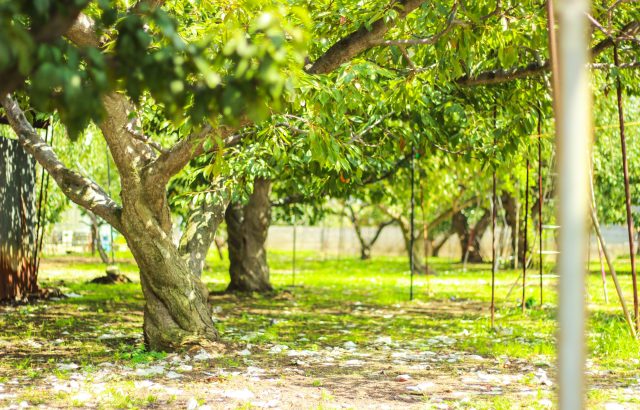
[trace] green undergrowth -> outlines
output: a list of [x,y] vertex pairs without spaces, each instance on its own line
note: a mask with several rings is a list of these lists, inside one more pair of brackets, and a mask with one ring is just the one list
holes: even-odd
[[[325,259],[311,252],[299,252],[294,278],[290,253],[269,252],[272,281],[277,291],[270,295],[229,295],[223,293],[228,281],[227,262],[211,253],[203,278],[211,293],[210,299],[217,328],[230,347],[228,353],[214,359],[218,367],[232,370],[246,368],[246,360],[235,352],[249,347],[256,362],[276,368],[283,365],[281,356],[267,353],[273,345],[282,345],[289,349],[316,351],[353,342],[358,348],[376,350],[375,340],[384,337],[410,351],[461,352],[495,360],[506,370],[514,360],[523,360],[554,373],[556,294],[556,278],[551,266],[545,266],[543,281],[544,305],[540,306],[539,276],[535,266],[528,271],[525,314],[520,310],[521,284],[516,285],[507,300],[507,295],[519,276],[519,271],[501,269],[496,275],[495,326],[490,327],[491,273],[488,264],[469,264],[464,271],[461,264],[437,258],[429,261],[436,275],[414,277],[414,300],[409,301],[411,280],[406,259],[401,257],[379,257],[364,262],[355,258]],[[32,383],[23,389],[21,398],[32,403],[69,403],[70,397],[49,397],[37,388],[38,382],[52,375],[61,380],[73,376],[73,371],[60,368],[60,363],[76,363],[88,377],[106,363],[134,368],[164,360],[167,354],[146,351],[142,345],[141,334],[143,299],[131,259],[119,265],[135,282],[130,284],[106,285],[87,284],[89,280],[104,273],[104,265],[84,261],[75,264],[72,257],[58,258],[51,265],[44,261],[41,281],[44,286],[59,287],[73,297],[21,306],[0,308],[0,349],[5,353],[0,365],[0,384],[19,376]],[[625,384],[633,383],[640,356],[637,342],[631,338],[621,314],[613,285],[608,277],[609,303],[605,303],[598,263],[593,262],[588,280],[589,309],[588,332],[590,371],[607,375],[608,388],[589,391],[590,404],[596,406],[623,395]],[[113,390],[106,408],[151,407],[157,405],[155,397],[128,396],[125,389],[112,385]],[[334,376],[312,366],[304,372],[311,386],[321,388]],[[509,398],[487,398],[474,402],[475,408],[511,408]],[[632,306],[630,277],[621,262],[620,277],[628,304]],[[452,339],[443,344],[436,339],[443,336]]]

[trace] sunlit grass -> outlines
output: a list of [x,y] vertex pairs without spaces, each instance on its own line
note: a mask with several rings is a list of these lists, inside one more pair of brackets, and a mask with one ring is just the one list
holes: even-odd
[[[520,359],[553,371],[555,359],[556,278],[551,265],[544,266],[544,305],[539,308],[539,272],[534,266],[528,270],[526,299],[529,307],[523,315],[520,309],[521,289],[520,271],[501,269],[496,276],[496,327],[490,328],[491,273],[489,264],[468,265],[465,272],[461,264],[438,258],[429,261],[437,275],[414,277],[414,301],[409,301],[410,275],[405,257],[379,257],[365,262],[351,256],[330,260],[311,252],[298,252],[294,279],[290,252],[269,252],[271,279],[277,291],[275,295],[222,295],[228,281],[228,261],[210,253],[203,278],[210,290],[216,325],[225,342],[240,349],[249,342],[258,352],[275,344],[285,345],[292,349],[318,351],[328,346],[341,346],[348,341],[365,348],[381,335],[415,351],[443,349],[428,344],[431,338],[447,335],[452,338],[456,350],[504,361]],[[13,354],[0,365],[0,380],[7,380],[17,373],[35,382],[52,374],[62,380],[69,377],[69,372],[56,367],[58,363],[78,363],[87,373],[106,361],[131,366],[162,360],[163,354],[145,351],[141,344],[142,309],[144,304],[135,265],[131,259],[121,259],[119,266],[135,283],[114,285],[87,284],[92,278],[103,275],[105,266],[82,258],[82,263],[65,263],[75,259],[71,256],[44,262],[41,283],[46,286],[58,286],[75,297],[12,308],[0,315],[3,346],[19,345],[28,339],[40,344],[63,339],[46,358],[29,355],[37,349],[24,346],[19,354]],[[588,335],[590,370],[607,371],[610,382],[635,380],[640,352],[637,342],[631,338],[622,316],[613,284],[608,276],[609,303],[605,304],[598,262],[593,260],[587,286],[589,304]],[[111,394],[111,406],[152,406],[155,397],[138,397],[125,391]],[[617,266],[628,305],[632,306],[630,276],[623,260]],[[590,392],[590,404],[601,403],[623,395],[613,387],[604,393]],[[241,368],[244,362],[232,353],[215,359],[221,368]],[[473,403],[476,408],[509,408],[509,401],[498,399]],[[25,394],[35,403],[48,402],[37,395],[37,389],[26,389]],[[103,334],[118,334],[118,338],[101,340]],[[259,359],[273,363],[273,356],[264,355]]]

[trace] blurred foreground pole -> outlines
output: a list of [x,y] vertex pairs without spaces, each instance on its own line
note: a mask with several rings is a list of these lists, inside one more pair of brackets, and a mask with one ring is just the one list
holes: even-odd
[[557,137],[560,237],[560,252],[558,264],[559,280],[559,319],[558,359],[559,405],[560,410],[579,410],[584,408],[584,392],[585,272],[586,243],[589,197],[588,193],[589,175],[589,160],[592,130],[590,77],[587,66],[589,60],[587,34],[588,24],[586,16],[590,8],[590,0],[556,0],[555,9],[559,27],[558,46],[558,69],[556,73],[559,87],[556,91],[556,125]]

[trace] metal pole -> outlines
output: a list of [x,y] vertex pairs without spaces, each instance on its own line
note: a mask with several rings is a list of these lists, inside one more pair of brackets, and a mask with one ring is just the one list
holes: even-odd
[[340,260],[341,258],[341,253],[343,245],[343,223],[346,205],[344,203],[343,206],[342,210],[340,214],[339,231],[338,236],[339,234],[338,241],[338,250],[337,259]]
[[[635,320],[636,330],[640,330],[640,322],[638,296],[637,279],[634,246],[634,233],[633,220],[631,206],[630,188],[629,181],[629,169],[627,157],[626,138],[625,133],[624,116],[621,81],[618,73],[616,80],[617,107],[618,111],[619,128],[622,154],[623,172],[625,195],[626,217],[628,234],[633,290],[634,316]],[[619,67],[618,47],[614,44],[614,63],[616,67]]]
[[541,124],[541,112],[538,110],[538,123],[537,127],[538,133],[538,195],[539,199],[538,204],[538,211],[539,215],[538,222],[539,260],[539,275],[540,309],[543,309],[543,231],[543,207],[544,197],[543,192],[542,161]]
[[296,264],[296,253],[297,231],[297,224],[295,216],[293,218],[293,245],[292,266],[292,285],[290,286],[295,286]]
[[492,175],[492,260],[491,283],[491,304],[490,308],[491,316],[491,328],[495,327],[494,326],[495,318],[495,278],[497,265],[496,256],[496,216],[497,212],[496,201],[496,172],[494,168]]
[[[528,158],[526,164],[526,170],[525,193],[525,203],[524,226],[524,243],[523,250],[522,273],[523,278],[522,291],[522,298],[521,305],[522,313],[525,313],[526,306],[525,302],[526,300],[526,275],[527,263],[526,263],[528,244],[528,221],[529,199],[529,179],[530,163]],[[517,243],[518,238],[516,238]]]
[[[496,178],[496,171],[494,166],[492,174],[492,258],[491,281],[491,294],[490,317],[491,328],[494,328],[495,316],[495,276],[497,267],[496,254],[496,219],[497,211]],[[497,126],[497,106],[494,106],[493,118],[494,120],[494,134],[493,143],[495,148],[496,140],[495,134]]]
[[414,241],[415,207],[415,145],[412,145],[411,156],[411,163],[410,178],[411,188],[410,211],[410,248],[409,252],[410,256],[410,300],[413,300],[414,296],[413,286],[414,284]]
[[559,409],[564,410],[579,410],[585,407],[584,397],[585,321],[585,269],[586,245],[584,239],[587,233],[588,206],[589,164],[592,131],[590,78],[587,66],[589,62],[588,41],[588,21],[586,16],[590,8],[590,0],[558,0],[555,9],[559,25],[558,48],[558,71],[554,74],[558,79],[556,123],[558,154],[558,180],[560,233],[559,237],[560,249],[558,264],[559,280],[558,337],[558,357]]
[[429,264],[428,260],[429,254],[428,225],[427,216],[425,210],[425,187],[426,175],[420,185],[421,188],[421,192],[420,196],[421,200],[421,207],[423,223],[423,237],[424,259],[424,272],[426,281],[427,289],[427,296],[430,296],[430,291]]

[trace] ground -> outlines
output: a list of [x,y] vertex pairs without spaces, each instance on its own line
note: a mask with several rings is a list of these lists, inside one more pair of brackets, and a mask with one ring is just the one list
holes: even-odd
[[[461,266],[440,259],[431,261],[438,274],[428,277],[418,276],[415,281],[415,300],[409,301],[409,277],[405,258],[377,258],[366,262],[350,258],[325,260],[317,254],[299,255],[295,280],[291,272],[291,255],[271,253],[272,278],[278,292],[271,296],[222,294],[227,282],[226,263],[211,255],[204,278],[210,290],[215,321],[225,343],[224,351],[190,351],[177,354],[146,352],[142,347],[141,330],[143,300],[138,283],[113,285],[86,284],[105,269],[91,257],[45,258],[40,280],[44,285],[61,287],[69,298],[39,302],[32,305],[0,307],[0,408],[38,407],[45,408],[129,408],[230,409],[241,408],[326,409],[342,408],[365,409],[468,409],[554,408],[555,276],[544,274],[544,306],[539,307],[539,279],[536,272],[530,272],[527,300],[530,307],[524,316],[518,308],[519,287],[506,297],[519,272],[502,269],[497,276],[496,328],[489,328],[490,266],[471,264],[465,272]],[[614,410],[640,408],[639,350],[622,321],[612,283],[608,283],[610,303],[604,303],[598,265],[594,262],[588,284],[590,317],[589,322],[588,407]],[[137,279],[135,265],[124,255],[119,265],[133,280]],[[624,290],[630,290],[630,277],[622,272]]]

